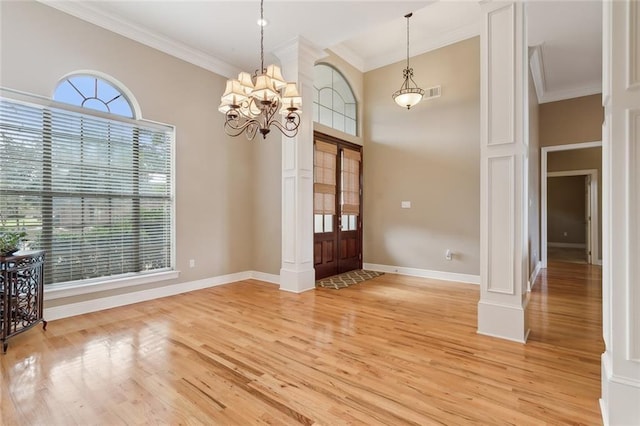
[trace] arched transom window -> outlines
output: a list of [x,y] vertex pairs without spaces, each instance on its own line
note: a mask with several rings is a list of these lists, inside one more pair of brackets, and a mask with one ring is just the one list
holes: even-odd
[[324,64],[319,64],[314,67],[314,121],[345,133],[356,136],[357,134],[357,102],[350,86],[342,74],[330,65]]
[[110,83],[100,78],[90,75],[74,75],[66,78],[59,83],[54,93],[54,100],[65,103],[95,110],[131,118],[134,118],[133,110],[129,101],[124,94]]

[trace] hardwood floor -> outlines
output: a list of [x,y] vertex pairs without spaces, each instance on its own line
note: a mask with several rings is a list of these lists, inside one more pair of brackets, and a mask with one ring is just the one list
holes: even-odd
[[12,339],[7,354],[1,357],[1,422],[6,425],[129,424],[382,424],[389,425],[412,424],[602,424],[597,401],[600,393],[601,315],[600,268],[583,265],[558,263],[543,271],[532,294],[529,311],[532,331],[526,346],[476,334],[477,286],[388,274],[344,290],[320,289],[299,295],[278,291],[276,286],[251,280],[48,323],[47,332],[37,328]]

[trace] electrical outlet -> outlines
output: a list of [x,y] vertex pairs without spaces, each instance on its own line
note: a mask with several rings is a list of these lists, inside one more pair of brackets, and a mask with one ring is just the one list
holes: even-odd
[[453,260],[452,259],[453,254],[450,249],[447,249],[445,253],[445,259],[449,261]]
[[189,262],[189,266],[190,268],[194,268],[195,266],[195,259],[190,259]]

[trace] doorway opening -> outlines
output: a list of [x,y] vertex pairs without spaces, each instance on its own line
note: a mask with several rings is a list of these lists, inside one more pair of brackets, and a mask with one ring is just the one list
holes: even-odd
[[362,147],[321,133],[314,132],[314,264],[316,280],[362,268]]
[[541,267],[546,269],[549,258],[564,261],[580,261],[584,263],[601,265],[601,228],[600,224],[601,210],[601,200],[599,180],[602,175],[598,170],[602,167],[601,141],[585,143],[543,147],[541,154]]
[[597,169],[554,172],[547,172],[547,259],[573,263],[582,263],[593,264],[593,258],[597,258],[598,248],[597,240],[598,229],[597,187],[598,177]]

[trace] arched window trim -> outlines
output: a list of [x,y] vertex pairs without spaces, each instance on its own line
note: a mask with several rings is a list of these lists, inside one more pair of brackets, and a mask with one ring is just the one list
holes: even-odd
[[[78,70],[68,73],[60,78],[54,88],[51,99],[55,100],[54,96],[57,89],[69,79],[80,76],[86,76],[102,80],[109,84],[116,90],[120,92],[130,107],[132,112],[133,117],[128,117],[114,113],[107,113],[114,116],[129,118],[136,120],[142,120],[142,115],[140,106],[132,92],[121,82],[108,74],[99,71],[91,70]],[[83,106],[69,103],[68,105],[74,105],[80,108],[91,109]]]
[[[355,122],[354,133],[350,133],[344,130],[337,128],[332,125],[328,126],[338,131],[357,137],[359,134],[359,101],[354,91],[350,82],[342,72],[332,64],[325,62],[319,62],[315,64],[314,68],[318,66],[325,66],[331,69],[340,76],[346,85],[354,101],[355,115],[353,119]],[[316,105],[320,106],[319,99],[319,95],[322,90],[330,89],[330,90],[341,98],[345,105],[352,103],[350,102],[346,102],[343,96],[332,87],[324,87],[320,88],[316,87],[314,81],[314,89],[318,94],[318,102],[314,101],[314,110]],[[317,121],[314,117],[314,122],[324,125],[328,125],[319,121],[319,112]],[[332,112],[340,113],[336,111],[331,108]],[[316,115],[314,111],[314,116]]]

